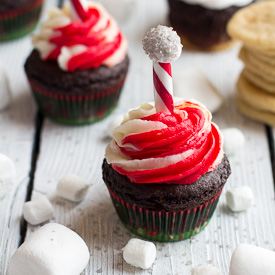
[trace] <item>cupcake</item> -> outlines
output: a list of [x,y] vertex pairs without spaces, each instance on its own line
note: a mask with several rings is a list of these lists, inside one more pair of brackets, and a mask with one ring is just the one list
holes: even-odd
[[[213,214],[225,183],[231,172],[229,162],[223,151],[223,140],[218,127],[211,120],[211,114],[204,106],[193,100],[188,100],[173,98],[170,90],[171,78],[171,69],[167,59],[159,58],[165,51],[170,58],[179,42],[175,40],[175,32],[165,26],[158,26],[157,28],[153,28],[147,37],[148,43],[168,41],[158,50],[155,45],[151,46],[143,43],[149,54],[154,60],[154,71],[155,103],[144,103],[139,107],[129,111],[121,125],[113,131],[113,139],[106,149],[105,158],[103,162],[103,179],[108,189],[116,211],[124,226],[137,235],[144,238],[156,241],[177,241],[188,238],[199,232],[207,225]],[[151,53],[155,48],[155,53]]]
[[83,2],[87,7],[83,6],[79,12],[79,6],[73,6],[76,1],[72,1],[71,5],[65,5],[62,9],[54,8],[49,11],[49,19],[43,24],[39,33],[33,37],[34,49],[26,60],[25,71],[40,111],[49,118],[59,123],[73,125],[80,125],[95,122],[107,116],[116,106],[128,71],[129,59],[127,55],[127,42],[115,21],[100,4],[91,1]]
[[18,1],[6,0],[2,0],[0,7],[0,41],[9,40],[21,37],[32,31],[36,27],[41,11],[44,0],[22,0]]
[[195,49],[209,51],[222,50],[230,47],[233,43],[226,31],[226,24],[233,14],[238,10],[254,1],[255,0],[168,0],[170,8],[169,19],[174,29],[178,32],[182,39],[182,42],[187,46]]

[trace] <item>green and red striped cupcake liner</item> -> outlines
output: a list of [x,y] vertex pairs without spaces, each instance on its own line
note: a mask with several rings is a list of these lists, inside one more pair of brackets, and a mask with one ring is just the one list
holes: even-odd
[[208,202],[195,208],[182,211],[153,211],[138,207],[122,200],[110,190],[108,190],[117,213],[121,221],[126,228],[138,236],[149,240],[161,242],[171,242],[183,240],[191,237],[198,233],[206,227],[212,216],[218,203],[220,195],[222,191]]
[[106,117],[116,108],[125,79],[110,89],[105,91],[94,92],[90,94],[69,94],[49,92],[42,89],[36,85],[29,79],[30,84],[39,109],[42,114],[54,121],[61,124],[70,125],[83,125],[96,122]]
[[12,40],[23,36],[27,34],[33,30],[36,26],[39,18],[44,0],[37,0],[27,4],[24,7],[6,12],[0,14],[0,41]]

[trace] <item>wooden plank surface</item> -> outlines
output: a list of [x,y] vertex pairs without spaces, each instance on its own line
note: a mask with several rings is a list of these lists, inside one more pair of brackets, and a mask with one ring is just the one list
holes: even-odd
[[[224,275],[228,273],[229,263],[232,252],[238,243],[246,242],[275,250],[275,238],[273,230],[275,224],[274,191],[268,142],[265,126],[242,117],[236,109],[234,84],[242,66],[237,59],[238,46],[225,52],[207,54],[185,51],[179,60],[173,64],[173,71],[195,66],[201,68],[226,99],[224,106],[212,119],[222,128],[238,126],[244,133],[247,141],[244,149],[230,159],[232,174],[224,190],[233,186],[250,185],[255,195],[255,206],[243,213],[235,214],[229,211],[225,205],[225,191],[209,225],[198,235],[188,240],[176,243],[157,243],[157,259],[151,269],[145,271],[131,266],[124,262],[122,256],[122,249],[130,238],[135,236],[123,227],[116,214],[101,176],[101,166],[107,141],[104,133],[111,118],[90,126],[80,127],[68,127],[57,125],[46,119],[42,131],[40,152],[35,175],[33,198],[38,194],[46,194],[51,200],[55,209],[55,222],[63,224],[74,230],[83,237],[90,250],[90,261],[83,274],[89,275],[94,274],[189,274],[192,267],[201,264],[211,264],[221,269]],[[27,88],[21,65],[17,68],[17,62],[22,64],[25,56],[30,52],[30,40],[24,39],[13,44],[1,45],[0,52],[1,62],[10,63],[8,71],[10,77],[14,76],[13,92],[24,94],[17,104],[6,112],[0,114],[0,125],[4,127],[6,135],[0,134],[0,151],[12,157],[16,162],[19,177],[17,186],[4,201],[0,201],[0,233],[2,237],[0,249],[1,255],[0,274],[5,273],[7,263],[12,252],[16,249],[19,238],[19,226],[30,164],[33,133],[33,121],[35,114],[35,109]],[[131,63],[129,74],[119,105],[114,114],[124,113],[131,107],[137,106],[143,101],[153,100],[152,69],[151,61],[143,52],[141,42],[143,36],[150,27],[159,24],[167,24],[167,5],[165,0],[139,0],[136,12],[122,28],[129,41],[129,52]],[[66,173],[74,173],[88,180],[92,184],[84,202],[76,204],[63,200],[55,195],[56,185],[59,179]],[[23,48],[25,55],[20,55],[21,61],[16,61],[20,54],[14,54],[14,62],[10,56],[14,53],[11,46]],[[28,236],[39,227],[28,226]]]
[[[31,168],[31,161],[33,145],[33,140],[35,128],[34,128],[36,112],[36,108],[29,89],[24,72],[23,67],[24,62],[32,47],[30,37],[28,36],[23,38],[9,42],[4,42],[0,43],[0,66],[5,70],[9,80],[10,87],[12,94],[12,103],[8,108],[0,113],[0,153],[7,155],[14,161],[17,175],[14,188],[0,202],[0,274],[6,274],[8,262],[11,256],[18,246],[21,239],[20,232],[22,212],[22,207],[25,201],[27,189],[30,180],[29,175]],[[45,4],[45,8],[54,1],[50,0]]]
[[[81,235],[89,246],[91,256],[89,264],[84,273],[85,274],[189,274],[192,267],[201,264],[212,264],[221,269],[224,274],[228,273],[230,259],[232,252],[238,243],[246,242],[275,250],[275,238],[271,226],[275,224],[274,194],[268,143],[264,126],[242,117],[236,109],[234,98],[234,84],[242,65],[237,59],[238,46],[233,49],[225,52],[210,54],[194,53],[185,51],[179,61],[172,65],[175,71],[192,66],[200,67],[209,77],[226,99],[223,108],[214,116],[214,120],[223,128],[228,127],[238,127],[244,132],[247,141],[244,149],[236,155],[230,158],[233,173],[229,180],[225,189],[233,186],[248,185],[252,187],[256,197],[255,206],[246,212],[235,214],[229,211],[225,205],[224,192],[221,198],[219,205],[211,222],[203,232],[191,239],[176,243],[156,243],[158,252],[156,262],[150,270],[145,271],[130,266],[123,261],[121,250],[133,235],[124,228],[116,215],[106,188],[101,178],[101,166],[107,141],[104,133],[110,118],[91,126],[72,128],[57,125],[47,120],[43,128],[40,154],[35,177],[35,193],[49,194],[56,210],[55,222],[61,223],[71,228]],[[167,6],[165,1],[154,0],[148,1],[140,0],[137,12],[127,25],[122,26],[125,33],[129,40],[129,53],[131,60],[131,66],[128,79],[116,114],[127,111],[129,107],[134,107],[144,101],[153,100],[152,73],[151,62],[142,50],[141,39],[150,26],[155,26],[160,23],[165,24],[167,12]],[[75,173],[84,178],[88,179],[91,185],[87,198],[79,204],[74,204],[55,197],[56,182],[66,173]],[[29,226],[29,234],[36,228]]]
[[[22,210],[22,206],[25,200],[26,189],[29,179],[29,174],[31,163],[31,154],[33,141],[35,109],[33,101],[29,93],[27,84],[24,75],[22,65],[28,52],[31,47],[29,38],[25,38],[19,41],[0,44],[0,58],[1,66],[5,68],[10,81],[13,98],[12,104],[7,110],[0,112],[0,152],[10,157],[15,163],[17,174],[17,178],[15,186],[11,192],[0,202],[0,252],[0,274],[6,274],[6,266],[11,254],[18,246],[20,238],[20,221]],[[25,49],[24,51],[19,49]]]

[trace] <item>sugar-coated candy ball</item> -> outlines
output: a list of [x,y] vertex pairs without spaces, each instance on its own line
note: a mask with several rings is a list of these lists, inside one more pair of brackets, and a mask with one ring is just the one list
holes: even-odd
[[175,31],[170,27],[159,25],[155,28],[151,28],[146,34],[142,42],[145,53],[149,55],[150,59],[151,59],[157,62],[169,63],[179,58],[181,54],[182,50],[182,45],[179,37]]

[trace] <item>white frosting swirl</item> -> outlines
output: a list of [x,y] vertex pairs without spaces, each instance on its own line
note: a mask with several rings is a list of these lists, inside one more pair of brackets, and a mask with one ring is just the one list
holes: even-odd
[[[74,15],[73,13],[74,9],[70,9],[70,5],[64,5],[63,9],[51,8],[48,12],[48,20],[42,24],[40,32],[33,36],[32,42],[34,46],[40,53],[40,55],[43,60],[52,59],[56,59],[60,68],[66,71],[70,70],[68,64],[71,59],[78,55],[88,53],[90,49],[95,52],[93,48],[98,47],[102,51],[105,46],[115,41],[120,33],[121,37],[121,40],[118,46],[113,53],[107,55],[101,64],[111,67],[121,62],[126,57],[128,43],[124,36],[121,33],[118,25],[115,21],[99,3],[92,1],[87,2],[89,9],[96,9],[99,14],[99,17],[96,23],[88,26],[86,22],[79,26],[83,31],[80,35],[80,40],[78,39],[74,25],[70,26],[71,23],[75,23]],[[63,33],[59,28],[63,27],[70,27],[73,32]],[[86,39],[85,42],[91,39],[95,40],[94,44],[85,43],[81,44],[81,40]],[[56,42],[54,39],[60,39]],[[54,52],[58,50],[57,54]],[[93,67],[92,62],[91,63],[91,67]]]
[[191,5],[200,5],[204,7],[209,9],[213,9],[220,10],[225,9],[231,6],[234,6],[241,7],[249,4],[253,1],[251,0],[179,0]]

